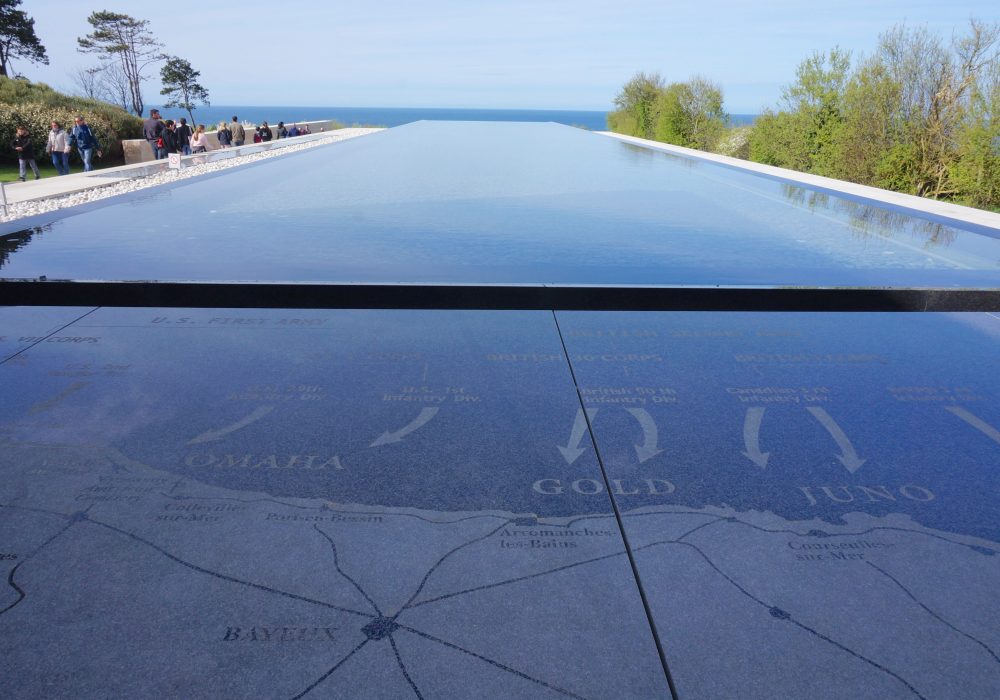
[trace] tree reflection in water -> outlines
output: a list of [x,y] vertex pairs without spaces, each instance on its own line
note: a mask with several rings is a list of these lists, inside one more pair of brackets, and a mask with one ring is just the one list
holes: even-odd
[[51,229],[51,225],[45,225],[22,230],[17,232],[0,236],[0,269],[2,269],[8,262],[12,254],[28,245],[34,236],[39,235]]
[[950,246],[958,238],[959,230],[947,225],[921,218],[915,213],[903,213],[863,203],[786,183],[782,183],[782,194],[795,206],[806,209],[813,213],[825,212],[837,215],[861,238],[876,236],[883,238],[893,238],[900,233],[906,233],[926,247]]

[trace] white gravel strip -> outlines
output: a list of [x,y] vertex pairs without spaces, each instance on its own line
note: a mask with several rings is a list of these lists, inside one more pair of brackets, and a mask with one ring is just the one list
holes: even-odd
[[330,133],[328,137],[257,153],[229,158],[218,162],[195,165],[188,163],[180,170],[170,170],[146,176],[139,176],[111,184],[102,184],[97,177],[93,188],[61,196],[10,204],[6,216],[0,208],[0,222],[7,222],[96,201],[139,190],[220,171],[271,158],[381,131],[381,128],[344,128]]

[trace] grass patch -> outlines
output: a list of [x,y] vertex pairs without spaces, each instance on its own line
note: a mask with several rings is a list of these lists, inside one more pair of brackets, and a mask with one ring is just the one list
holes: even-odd
[[[0,182],[14,182],[18,180],[19,174],[18,164],[0,163]],[[42,178],[57,177],[58,173],[48,156],[36,160]],[[122,165],[121,163],[103,162],[95,155],[93,164],[95,170]],[[70,162],[70,174],[83,173],[82,164]],[[26,175],[27,181],[31,181],[34,177],[29,165]]]

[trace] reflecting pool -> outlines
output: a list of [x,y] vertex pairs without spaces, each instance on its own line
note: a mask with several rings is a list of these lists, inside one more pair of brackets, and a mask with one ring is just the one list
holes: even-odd
[[148,280],[250,280],[320,282],[699,285],[1000,286],[1000,240],[983,232],[871,205],[727,167],[646,149],[571,127],[548,123],[419,122],[360,138],[289,155],[214,176],[151,189],[86,208],[65,211],[30,229],[0,228],[0,278]]

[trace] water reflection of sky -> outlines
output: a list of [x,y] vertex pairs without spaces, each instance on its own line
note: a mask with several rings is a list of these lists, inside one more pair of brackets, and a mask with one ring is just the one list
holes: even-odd
[[725,167],[641,148],[556,124],[421,122],[362,138],[284,157],[217,176],[148,191],[53,221],[42,235],[21,232],[0,241],[0,274],[8,278],[146,279],[613,284],[745,284],[794,285],[1000,286],[1000,239]]

